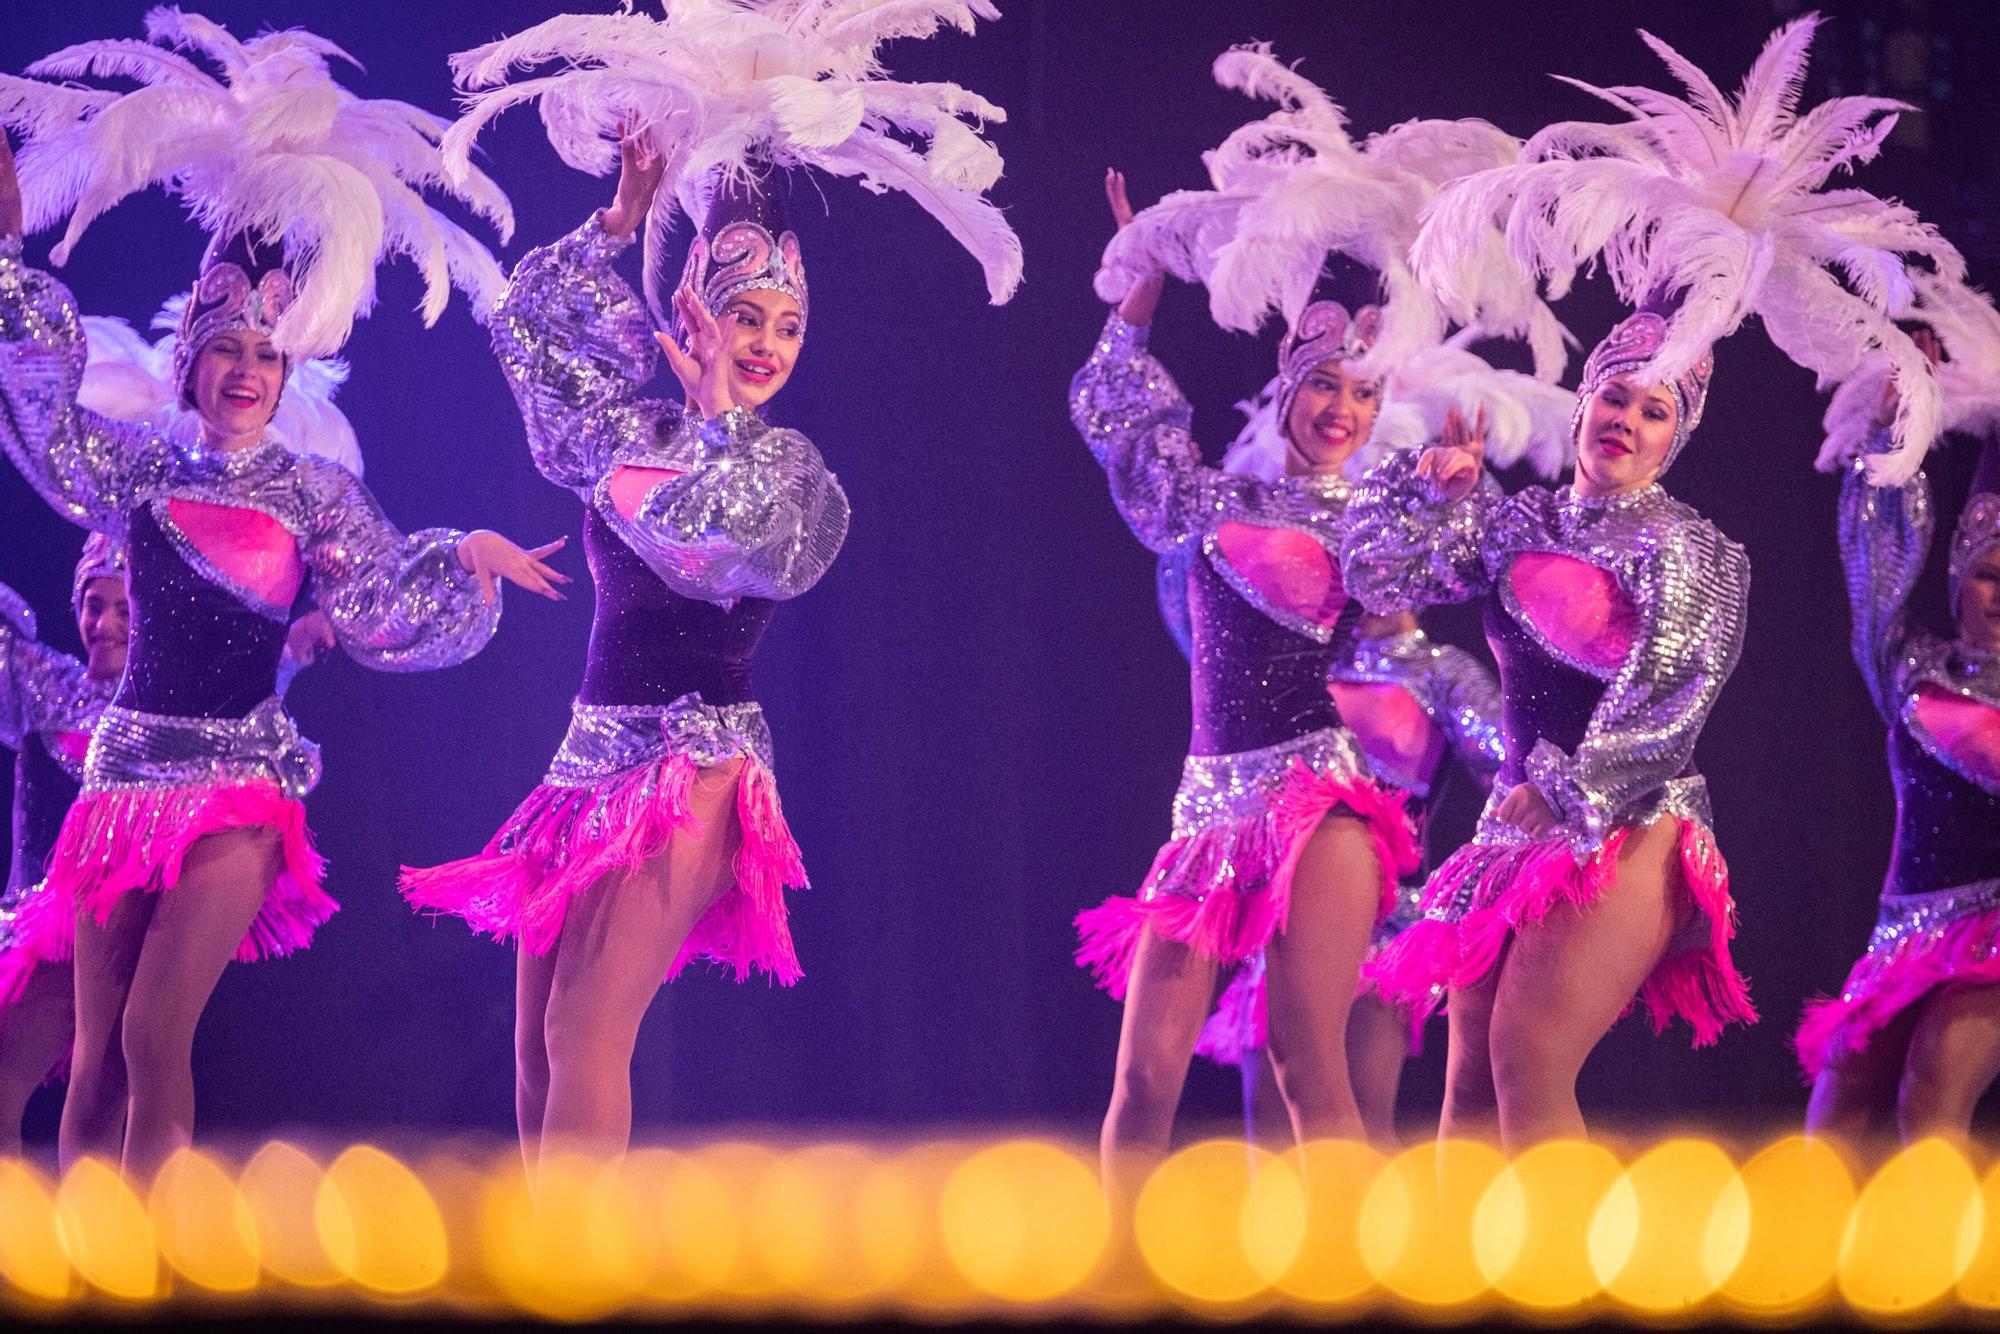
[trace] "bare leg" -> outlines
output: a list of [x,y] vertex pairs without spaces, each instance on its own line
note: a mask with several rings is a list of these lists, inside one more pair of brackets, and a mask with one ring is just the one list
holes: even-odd
[[1974,1111],[1981,1097],[2000,1074],[2000,985],[1942,986],[1923,1001],[1912,1032],[1897,1105],[1899,1127],[1905,1143],[1938,1134],[1964,1144],[1969,1140]]
[[613,1156],[625,1152],[631,1129],[630,1063],[641,1021],[666,972],[699,919],[731,884],[731,859],[740,840],[734,806],[742,760],[702,770],[693,785],[690,807],[695,823],[676,833],[662,854],[620,876],[610,876],[571,902],[555,951],[553,979],[545,1013],[545,1040],[549,1063],[549,1084],[542,1128],[542,1156],[554,1147]]
[[121,1023],[122,1041],[130,1084],[129,1111],[122,1164],[129,1181],[147,1182],[172,1152],[192,1142],[195,1107],[191,1052],[196,1026],[223,971],[240,946],[283,865],[279,832],[265,825],[226,830],[201,837],[189,848],[178,883],[157,895]]
[[128,994],[155,905],[155,895],[136,890],[119,897],[102,925],[88,912],[79,913],[76,923],[73,967],[75,1031],[71,1077],[62,1112],[59,1133],[59,1161],[65,1171],[83,1156],[95,1155],[115,1160],[121,1155],[129,1093],[120,1039],[120,1027]]
[[1105,1183],[1116,1206],[1129,1206],[1151,1165],[1168,1150],[1173,1122],[1195,1046],[1213,1000],[1218,964],[1185,945],[1158,935],[1146,926],[1136,949],[1123,1012],[1112,1095],[1101,1132],[1100,1149]]
[[1873,1154],[1877,1147],[1891,1142],[1895,1132],[1898,1092],[1918,1015],[1922,1004],[1908,1007],[1871,1035],[1865,1047],[1823,1067],[1814,1082],[1806,1115],[1807,1134],[1828,1136],[1857,1151]]
[[1491,1024],[1499,976],[1506,962],[1508,946],[1504,946],[1494,969],[1472,986],[1450,991],[1447,1004],[1448,1040],[1445,1096],[1439,1126],[1440,1138],[1473,1138],[1496,1143],[1499,1137],[1499,1116],[1491,1047]]
[[1396,1143],[1395,1116],[1398,1090],[1409,1047],[1409,1026],[1404,1011],[1372,995],[1355,1000],[1349,1015],[1346,1038],[1350,1079],[1365,1132],[1371,1142],[1386,1149]]
[[523,944],[517,951],[514,1045],[516,1070],[515,1105],[518,1132],[525,1165],[531,1175],[539,1162],[541,1140],[549,1092],[549,1059],[546,1035],[548,1002],[554,981],[557,951],[553,948],[543,956],[532,955]]
[[0,1156],[18,1156],[22,1152],[21,1125],[28,1100],[69,1050],[74,1030],[74,986],[71,966],[59,963],[38,964],[19,1000],[0,1012]]
[[1501,966],[1489,1034],[1504,1146],[1512,1153],[1548,1138],[1583,1136],[1585,1129],[1574,1086],[1585,1059],[1619,1017],[1662,956],[1688,900],[1679,868],[1677,822],[1665,818],[1630,834],[1619,852],[1617,882],[1595,902],[1575,910],[1562,906],[1518,932]]
[[1324,819],[1311,836],[1297,866],[1286,927],[1268,944],[1266,981],[1271,1054],[1298,1140],[1362,1137],[1363,1125],[1349,1078],[1346,1038],[1348,1017],[1379,905],[1382,870],[1366,823],[1351,815],[1336,813]]

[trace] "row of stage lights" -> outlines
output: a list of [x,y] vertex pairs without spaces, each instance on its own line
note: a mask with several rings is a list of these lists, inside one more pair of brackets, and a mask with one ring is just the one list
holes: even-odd
[[742,1142],[636,1151],[615,1168],[577,1158],[546,1166],[532,1200],[517,1155],[442,1147],[401,1158],[363,1144],[324,1161],[287,1142],[271,1141],[239,1164],[184,1150],[140,1193],[104,1163],[86,1159],[56,1183],[25,1162],[0,1159],[0,1308],[28,1314],[158,1302],[252,1309],[432,1303],[469,1312],[579,1319],[612,1314],[779,1313],[848,1317],[876,1310],[933,1316],[996,1314],[1419,1314],[1448,1319],[1505,1310],[1677,1321],[1692,1314],[1782,1324],[1840,1312],[1901,1325],[2000,1310],[2000,1169],[1983,1177],[1955,1147],[1935,1139],[1907,1148],[1864,1179],[1828,1144],[1789,1137],[1738,1161],[1713,1141],[1673,1138],[1623,1159],[1598,1143],[1550,1142],[1510,1160],[1481,1142],[1426,1143],[1390,1157],[1357,1143],[1326,1141],[1282,1157],[1232,1140],[1205,1140],[1153,1170],[1132,1207],[1129,1235],[1116,1236],[1091,1155],[1076,1146],[1030,1139],[883,1149],[843,1143],[783,1149]]

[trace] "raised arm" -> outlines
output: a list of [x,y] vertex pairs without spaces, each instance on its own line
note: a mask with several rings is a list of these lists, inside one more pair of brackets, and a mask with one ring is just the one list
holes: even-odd
[[1482,470],[1476,451],[1471,455],[1469,472],[1456,465],[1448,482],[1431,475],[1443,465],[1427,461],[1447,448],[1459,452],[1461,445],[1423,451],[1392,450],[1365,475],[1351,500],[1342,552],[1342,573],[1346,591],[1373,613],[1419,610],[1425,606],[1466,601],[1485,592],[1491,580],[1482,554],[1490,515],[1505,500],[1496,482]]
[[1899,705],[1894,697],[1896,669],[1908,635],[1907,604],[1930,548],[1935,524],[1929,479],[1921,472],[1899,486],[1876,487],[1867,481],[1863,458],[1857,458],[1842,479],[1838,527],[1840,548],[1851,613],[1851,649],[1876,708],[1885,721],[1893,721]]
[[1704,524],[1687,523],[1665,536],[1660,547],[1637,563],[1629,590],[1637,607],[1639,626],[1631,651],[1601,697],[1574,754],[1566,754],[1544,738],[1526,758],[1526,777],[1550,808],[1572,848],[1580,855],[1598,849],[1623,810],[1686,771],[1705,720],[1740,655],[1747,605],[1748,561],[1743,549]]

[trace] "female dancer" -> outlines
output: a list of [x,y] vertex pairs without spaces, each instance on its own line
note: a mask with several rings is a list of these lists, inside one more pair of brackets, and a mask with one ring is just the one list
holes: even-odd
[[[651,108],[651,129],[634,129],[629,101],[570,144],[617,125],[620,174],[613,201],[565,239],[529,254],[516,269],[494,325],[496,351],[522,410],[536,467],[585,502],[585,547],[598,596],[585,673],[568,733],[545,777],[477,857],[403,875],[412,905],[461,915],[476,928],[516,942],[516,1112],[528,1169],[555,1151],[622,1152],[631,1138],[631,1057],[645,1012],[662,983],[697,958],[789,985],[800,977],[783,892],[807,880],[777,797],[770,734],[750,683],[751,656],[779,603],[810,590],[838,554],[848,523],[847,499],[811,442],[759,415],[795,369],[810,314],[802,257],[765,169],[781,160],[814,161],[776,124],[741,170],[665,181],[667,163],[716,162],[714,149],[677,138],[717,118]],[[695,95],[764,106],[754,59],[738,60],[731,40],[754,37],[771,69],[771,44],[799,40],[753,12],[724,16],[696,37],[634,15],[599,27],[569,55],[572,95],[543,105],[549,116],[591,115],[594,67],[617,64],[621,40],[689,45],[689,56],[741,85],[656,88],[662,102]],[[612,266],[646,223],[648,253],[663,234],[676,198],[695,206],[697,227],[665,334],[654,334],[646,306]],[[641,397],[662,352],[684,392],[681,405]],[[504,87],[477,104],[455,135],[471,133],[513,93]],[[520,42],[561,46],[566,21],[554,20]],[[623,79],[615,93],[645,101],[638,83]],[[855,88],[870,97],[886,85],[864,78]],[[459,59],[461,71],[481,68],[477,51]]]
[[[1507,757],[1473,842],[1443,863],[1426,889],[1426,919],[1395,940],[1372,969],[1389,995],[1430,1006],[1449,989],[1450,1055],[1442,1134],[1473,1133],[1494,1121],[1509,1148],[1584,1130],[1574,1083],[1588,1052],[1637,997],[1657,1023],[1686,1018],[1699,1045],[1755,1014],[1729,954],[1734,912],[1693,753],[1703,723],[1739,654],[1749,573],[1743,550],[1658,484],[1701,419],[1713,362],[1707,348],[1755,308],[1782,346],[1837,350],[1799,326],[1800,310],[1840,308],[1869,341],[1896,337],[1883,311],[1838,289],[1818,265],[1828,250],[1812,208],[1816,188],[1870,139],[1855,132],[1882,108],[1857,98],[1795,116],[1810,19],[1782,29],[1759,60],[1732,115],[1706,89],[1689,105],[1652,93],[1632,126],[1553,126],[1528,143],[1520,166],[1473,174],[1439,196],[1417,246],[1418,264],[1457,306],[1451,263],[1501,214],[1524,262],[1562,283],[1600,245],[1627,300],[1668,292],[1619,324],[1589,356],[1576,399],[1574,478],[1561,492],[1532,487],[1506,499],[1481,479],[1479,431],[1451,430],[1417,461],[1392,455],[1365,483],[1342,563],[1350,588],[1375,611],[1485,596],[1487,633],[1500,665]],[[1729,237],[1746,253],[1779,256],[1766,273],[1745,274],[1711,262]],[[1741,180],[1729,165],[1751,150],[1810,167]],[[1840,126],[1825,153],[1808,153],[1788,135],[1818,135]],[[1558,206],[1589,188],[1601,215]],[[1678,72],[1693,68],[1654,42]]]
[[[1797,1055],[1813,1084],[1807,1126],[1863,1146],[1896,1128],[1908,1143],[1937,1133],[1967,1138],[1977,1101],[2000,1073],[2000,444],[1989,434],[1949,551],[1949,591],[1957,635],[1948,641],[1909,624],[1907,603],[1931,547],[1933,521],[1929,483],[1921,473],[1899,486],[1872,486],[1858,457],[1842,481],[1839,529],[1853,618],[1853,653],[1889,733],[1890,770],[1898,801],[1895,841],[1874,933],[1838,995],[1809,1006],[1797,1037]],[[1898,400],[1893,380],[1881,393],[1872,444],[1883,447]],[[1947,362],[1940,377],[1949,396],[1956,367]],[[1996,321],[1982,299],[1967,291],[1961,298],[1982,305],[1989,327]],[[1954,338],[1951,346],[1970,362],[1975,352]],[[1920,334],[1934,356],[1939,344]]]
[[[457,663],[485,644],[498,620],[498,578],[553,596],[557,574],[499,535],[433,529],[404,538],[350,472],[321,458],[293,455],[265,434],[289,369],[277,336],[346,327],[366,275],[324,273],[325,257],[289,273],[274,235],[225,234],[212,244],[177,333],[174,383],[199,422],[199,439],[180,441],[82,409],[75,400],[85,352],[73,298],[59,282],[22,262],[21,203],[10,151],[0,150],[0,446],[48,501],[68,518],[128,535],[133,615],[129,670],[92,736],[81,789],[50,858],[49,887],[21,922],[15,949],[46,960],[75,954],[77,1040],[60,1144],[64,1160],[121,1150],[124,1170],[142,1181],[191,1136],[194,1103],[189,1055],[196,1024],[226,963],[299,949],[336,907],[323,890],[300,803],[318,775],[317,749],[299,735],[274,693],[288,610],[306,573],[349,656],[379,669],[412,670]],[[153,160],[209,217],[242,218],[246,194],[285,217],[300,175],[324,183],[328,157],[363,157],[375,173],[410,164],[411,107],[360,102],[327,81],[325,90],[346,108],[320,142],[231,142],[200,172],[177,173],[175,157],[197,139],[168,115],[147,119],[142,132],[160,136]],[[304,33],[275,33],[241,44],[207,27],[193,35],[216,50],[250,102],[273,84],[260,62],[283,66],[288,98],[325,73],[324,47]],[[330,214],[302,218],[287,243],[385,207],[367,173],[349,168],[356,193]],[[74,176],[87,183],[112,160],[91,135],[108,118],[101,114],[74,129]],[[246,115],[240,99],[216,84],[220,116]],[[228,134],[210,121],[204,153]],[[61,212],[46,199],[32,201],[37,218]],[[128,1086],[116,1081],[113,1048],[122,1053]],[[461,260],[479,248],[461,234]],[[441,217],[429,233],[442,254]],[[388,206],[409,208],[407,189]]]

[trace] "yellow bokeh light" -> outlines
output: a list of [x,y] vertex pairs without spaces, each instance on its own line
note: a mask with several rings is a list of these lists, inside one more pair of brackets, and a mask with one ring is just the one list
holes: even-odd
[[261,1273],[256,1230],[244,1207],[235,1180],[218,1162],[195,1149],[176,1150],[155,1177],[147,1204],[161,1255],[176,1272],[198,1286],[221,1292],[243,1292],[255,1288]]
[[[784,1291],[829,1305],[848,1306],[877,1296],[895,1278],[896,1270],[880,1264],[886,1252],[870,1244],[862,1211],[870,1184],[878,1178],[876,1158],[868,1150],[852,1144],[829,1144],[805,1148],[781,1157],[763,1176],[749,1200],[750,1233],[764,1269],[774,1276]],[[876,1220],[894,1227],[899,1219]],[[886,1253],[894,1261],[893,1246]]]
[[945,1243],[954,1264],[981,1291],[1012,1303],[1050,1302],[1074,1291],[1095,1269],[1109,1237],[1109,1213],[1094,1172],[1077,1154],[1045,1142],[1015,1139],[975,1152],[947,1177],[938,1209]]
[[1979,1183],[1963,1154],[1946,1141],[1932,1138],[1906,1148],[1888,1161],[1864,1187],[1849,1219],[1837,1273],[1838,1288],[1850,1305],[1867,1314],[1899,1314],[1928,1306],[1949,1292],[1969,1267],[1980,1244],[1984,1217]]
[[496,1173],[481,1210],[482,1251],[489,1274],[501,1290],[519,1304],[540,1315],[566,1320],[593,1319],[621,1308],[641,1289],[647,1260],[641,1230],[617,1166],[587,1155],[544,1154],[531,1191],[527,1177],[517,1170]]
[[1359,1250],[1363,1266],[1385,1288],[1400,1299],[1426,1307],[1450,1307],[1472,1302],[1491,1286],[1475,1262],[1472,1226],[1476,1206],[1507,1164],[1497,1149],[1480,1141],[1454,1139],[1414,1146],[1394,1158],[1378,1172],[1362,1200],[1358,1223]]
[[1969,1265],[1957,1284],[1957,1299],[1976,1310],[1990,1311],[2000,1309],[2000,1165],[1984,1178],[1981,1189],[1981,1211],[1985,1222],[1980,1243]]
[[895,1275],[891,1297],[898,1306],[931,1314],[962,1313],[980,1300],[979,1292],[951,1259],[940,1224],[940,1204],[946,1180],[970,1151],[964,1146],[944,1141],[917,1145],[879,1163],[864,1186],[860,1205],[864,1243],[881,1273]]
[[1731,1240],[1710,1225],[1726,1196],[1742,1197],[1743,1189],[1735,1164],[1716,1144],[1684,1137],[1660,1144],[1639,1157],[1611,1187],[1591,1222],[1587,1246],[1593,1272],[1609,1296],[1640,1311],[1658,1314],[1685,1310],[1708,1299],[1740,1260],[1747,1235],[1738,1229]]
[[433,1197],[414,1173],[387,1153],[367,1144],[347,1148],[328,1168],[315,1197],[315,1219],[322,1246],[336,1268],[358,1286],[381,1295],[402,1296],[428,1291],[443,1282],[448,1260],[444,1222]]
[[144,1206],[113,1165],[93,1156],[78,1161],[63,1178],[57,1192],[55,1213],[58,1237],[71,1263],[87,1282],[107,1293],[130,1301],[155,1297],[159,1288],[159,1264],[154,1232]]
[[634,1235],[640,1240],[637,1294],[643,1301],[672,1307],[727,1288],[733,1276],[744,1264],[743,1202],[733,1185],[694,1156],[662,1148],[647,1148],[632,1152],[618,1172],[618,1192],[634,1223]]
[[1592,1266],[1589,1239],[1591,1221],[1623,1171],[1616,1157],[1603,1146],[1580,1140],[1554,1140],[1537,1145],[1516,1157],[1494,1180],[1475,1210],[1473,1233],[1474,1258],[1496,1292],[1514,1303],[1540,1309],[1569,1308],[1593,1297],[1602,1286]]
[[1296,1260],[1305,1230],[1305,1195],[1294,1166],[1264,1150],[1237,1140],[1206,1140],[1174,1154],[1153,1171],[1136,1200],[1133,1225],[1140,1253],[1154,1274],[1171,1289],[1206,1304],[1239,1302],[1262,1292]]
[[314,1207],[323,1173],[317,1161],[300,1148],[282,1140],[272,1140],[260,1148],[245,1165],[237,1182],[247,1221],[246,1236],[255,1242],[263,1267],[282,1281],[304,1287],[327,1287],[341,1282],[341,1274],[326,1254],[318,1236]]
[[1854,1180],[1842,1156],[1825,1140],[1793,1136],[1774,1142],[1745,1162],[1740,1172],[1742,1193],[1723,1196],[1708,1229],[1707,1247],[1716,1255],[1716,1272],[1720,1272],[1722,1259],[1733,1254],[1739,1258],[1720,1283],[1720,1296],[1747,1311],[1772,1316],[1801,1310],[1820,1300],[1831,1289],[1847,1222],[1856,1198]]
[[27,1297],[50,1302],[61,1302],[74,1294],[73,1270],[57,1233],[54,1198],[43,1177],[32,1166],[18,1159],[0,1158],[0,1280]]
[[1359,1232],[1361,1206],[1388,1160],[1367,1143],[1342,1140],[1320,1140],[1305,1144],[1299,1156],[1306,1206],[1306,1227],[1293,1263],[1278,1276],[1277,1287],[1290,1297],[1319,1306],[1345,1305],[1362,1299],[1376,1287],[1375,1276],[1363,1262]]

